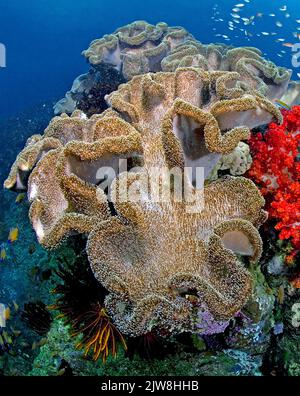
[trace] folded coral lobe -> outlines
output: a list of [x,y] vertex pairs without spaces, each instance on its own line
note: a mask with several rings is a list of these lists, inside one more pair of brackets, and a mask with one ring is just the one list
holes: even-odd
[[143,334],[153,329],[176,332],[195,331],[194,316],[198,306],[205,304],[212,315],[217,319],[228,319],[241,309],[250,296],[252,288],[252,279],[250,273],[245,269],[237,258],[237,254],[249,256],[255,262],[261,254],[261,241],[257,228],[264,219],[264,213],[261,208],[264,202],[254,184],[243,178],[228,178],[205,187],[204,195],[206,202],[203,210],[195,213],[188,212],[185,203],[169,202],[154,202],[151,198],[147,199],[143,184],[139,180],[139,175],[129,175],[122,174],[113,186],[117,191],[126,176],[141,192],[142,201],[136,202],[119,202],[116,194],[115,207],[120,215],[104,223],[91,233],[88,242],[87,250],[92,269],[96,277],[111,293],[106,301],[106,306],[121,331],[132,335]]
[[114,204],[118,216],[93,230],[88,241],[88,252],[91,265],[96,277],[111,293],[106,302],[107,308],[122,331],[131,334],[142,334],[154,328],[177,332],[195,330],[193,318],[196,307],[204,303],[211,314],[218,319],[228,319],[241,309],[251,294],[252,279],[250,274],[236,257],[246,255],[255,263],[259,258],[261,253],[261,240],[257,229],[265,219],[264,201],[255,185],[247,179],[229,177],[210,184],[204,187],[204,207],[201,207],[201,191],[194,187],[194,179],[188,176],[186,182],[195,199],[194,211],[190,211],[190,204],[184,199],[177,203],[172,195],[171,201],[154,201],[143,183],[137,179],[144,174],[150,177],[161,169],[196,167],[209,168],[220,155],[231,152],[241,141],[249,137],[250,128],[270,119],[281,121],[281,115],[272,103],[254,91],[245,91],[237,84],[240,75],[229,72],[206,72],[193,68],[182,68],[173,73],[160,73],[137,76],[106,99],[116,112],[140,132],[144,170],[135,174],[123,173],[113,184],[118,193],[125,177],[141,194],[141,201],[120,201],[116,193]]
[[246,90],[241,87],[240,82],[241,76],[235,72],[208,72],[195,68],[179,68],[173,73],[151,73],[141,76],[136,76],[128,83],[120,86],[118,90],[107,97],[108,103],[137,129],[142,135],[145,165],[155,164],[159,166],[167,161],[169,168],[174,166],[195,168],[203,167],[205,176],[208,176],[222,155],[232,152],[237,146],[241,140],[247,140],[250,135],[250,129],[272,121],[281,122],[282,118],[280,111],[267,99],[254,90]]
[[[64,158],[64,147],[72,142],[79,142],[83,144],[95,138],[90,130],[90,123],[82,112],[74,112],[71,117],[64,115],[52,119],[43,136],[36,135],[29,139],[25,147],[19,155],[13,165],[9,176],[5,183],[5,188],[28,189],[28,198],[31,204],[29,216],[39,241],[45,248],[55,248],[65,238],[74,232],[85,233],[90,232],[96,222],[108,218],[109,212],[106,196],[100,192],[96,193],[96,187],[86,184],[77,184],[72,178],[68,178],[61,170],[61,163]],[[23,176],[26,170],[26,178]]]
[[155,26],[143,21],[136,21],[118,29],[112,34],[103,36],[105,37],[92,41],[89,48],[82,53],[88,60],[91,65],[108,64],[122,72],[126,80],[130,80],[133,76],[150,72],[156,72],[161,71],[161,62],[166,55],[174,48],[178,45],[184,43],[186,40],[194,38],[183,27],[170,27],[165,23],[159,23]]
[[[77,111],[70,117],[63,115],[52,120],[44,135],[32,140],[19,156],[6,183],[8,188],[21,183],[25,189],[27,185],[20,176],[25,167],[31,174],[28,183],[31,204],[30,217],[39,240],[45,247],[54,247],[66,236],[75,231],[88,234],[87,251],[92,269],[98,281],[104,285],[110,293],[106,299],[106,307],[121,332],[133,335],[144,334],[153,329],[165,332],[197,331],[197,310],[206,306],[208,317],[226,321],[242,309],[252,292],[252,278],[249,271],[241,264],[240,256],[247,256],[252,263],[257,262],[261,253],[262,245],[258,230],[266,216],[262,209],[264,201],[255,185],[250,181],[241,177],[226,177],[210,183],[206,180],[222,156],[229,155],[245,140],[249,138],[251,128],[267,123],[271,120],[281,122],[281,113],[265,95],[260,86],[262,80],[255,78],[244,69],[240,73],[211,67],[222,60],[214,50],[209,49],[210,66],[206,71],[201,67],[176,67],[175,71],[150,73],[135,76],[105,98],[111,109],[90,118]],[[165,33],[166,26],[161,25],[144,33],[144,23],[118,32],[118,43],[122,40],[135,48],[156,35],[164,38],[163,43],[173,48],[185,37],[185,33],[177,29]],[[159,189],[168,184],[164,176],[175,171],[181,173],[181,183],[185,194],[178,200],[174,181],[170,182],[169,198],[157,200],[146,181],[157,179]],[[108,47],[96,42],[92,46],[101,58],[118,60],[114,39],[106,37],[110,42]],[[135,193],[124,200],[119,194],[125,186]],[[198,184],[198,169],[203,169],[202,185]],[[120,172],[118,164],[128,160],[127,167]],[[126,54],[128,63],[136,54],[129,50]],[[153,56],[152,47],[143,56]],[[252,51],[254,64],[258,55]],[[104,188],[102,183],[104,179],[108,182]],[[109,167],[110,175],[104,172]],[[112,198],[110,207],[107,199]]]

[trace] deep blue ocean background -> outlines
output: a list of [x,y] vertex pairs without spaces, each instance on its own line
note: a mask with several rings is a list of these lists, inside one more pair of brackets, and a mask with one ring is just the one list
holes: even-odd
[[[273,1],[250,0],[249,4],[241,0],[228,0],[222,1],[208,0],[204,2],[196,0],[153,0],[148,2],[140,0],[106,0],[0,0],[0,43],[5,44],[7,52],[7,68],[0,68],[0,119],[8,117],[44,101],[55,101],[61,98],[70,87],[75,77],[88,69],[85,59],[80,55],[82,50],[87,48],[91,40],[112,32],[117,28],[138,19],[143,19],[151,23],[164,21],[171,25],[182,25],[203,43],[218,42],[241,46],[246,45],[256,46],[266,53],[269,58],[278,64],[291,68],[291,49],[282,47],[282,43],[276,43],[275,39],[281,36],[289,42],[298,42],[291,34],[299,25],[294,21],[300,17],[300,0]],[[228,22],[232,8],[239,3],[244,3],[243,17],[264,13],[264,18],[256,18],[256,24],[250,28],[258,33],[262,31],[268,32],[277,31],[277,36],[252,37],[250,41],[246,41],[244,33],[240,31],[237,38],[228,29]],[[217,17],[225,20],[218,22],[212,20],[214,4],[218,4],[220,13]],[[232,36],[231,41],[226,41],[221,37],[214,37],[216,33]],[[285,4],[290,17],[286,18],[285,13],[279,10]],[[281,59],[276,55],[281,50],[287,50]],[[280,28],[275,26],[275,21],[281,21],[284,27]],[[275,13],[277,17],[267,17],[268,13]]]

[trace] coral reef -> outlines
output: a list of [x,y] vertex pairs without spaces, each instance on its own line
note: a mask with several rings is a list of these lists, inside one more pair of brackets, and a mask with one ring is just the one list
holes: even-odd
[[[92,268],[98,280],[113,292],[106,300],[106,304],[116,323],[124,332],[134,335],[146,333],[159,322],[167,329],[175,331],[193,328],[191,321],[192,303],[182,295],[196,289],[214,315],[229,318],[238,310],[249,296],[251,281],[241,269],[234,256],[227,256],[224,246],[242,254],[259,257],[260,246],[259,237],[252,224],[259,227],[264,217],[260,207],[264,204],[254,188],[244,179],[227,179],[211,185],[204,189],[205,207],[203,211],[199,210],[201,201],[189,180],[189,188],[195,192],[195,205],[197,214],[187,214],[187,202],[179,203],[174,202],[156,203],[152,197],[147,197],[147,190],[139,178],[139,174],[125,174],[113,183],[113,196],[119,196],[121,186],[126,180],[133,184],[143,200],[137,203],[123,202],[114,199],[114,206],[121,218],[109,220],[91,233],[88,244],[88,252]],[[225,76],[201,72],[195,69],[180,69],[173,73],[157,73],[135,78],[107,98],[113,109],[125,114],[141,134],[143,151],[143,169],[149,177],[155,163],[155,172],[171,165],[184,164],[184,151],[188,154],[193,148],[193,130],[195,135],[204,130],[204,143],[197,137],[194,152],[202,154],[204,144],[212,151],[221,152],[231,151],[242,137],[246,138],[248,134],[245,128],[235,128],[221,135],[219,125],[207,113],[198,109],[200,94],[197,87],[210,77],[213,82]],[[237,100],[220,101],[212,105],[212,113],[219,117],[218,122],[222,124],[222,114],[228,116],[224,122],[228,127],[230,110],[234,109],[235,119],[238,123],[236,112],[257,107],[261,97],[254,98],[247,95]],[[221,255],[223,270],[225,261],[232,268],[231,275],[235,273],[237,277],[232,284],[226,275],[221,281],[222,269],[217,270]],[[264,102],[263,108],[272,114],[279,115],[270,102]],[[231,238],[239,233],[239,238],[245,242],[244,246],[235,246]],[[181,134],[184,150],[173,130],[175,123],[175,133]],[[224,199],[230,206],[222,207],[222,201],[228,193],[232,197]],[[231,293],[235,289],[235,298],[227,305]],[[210,273],[209,282],[205,281],[204,273]],[[170,230],[161,233],[157,235],[157,229]],[[219,81],[220,91],[216,94],[222,95],[222,86]],[[251,209],[252,214],[245,212],[246,207]],[[189,142],[185,142],[185,136],[190,136]],[[247,191],[247,198],[243,196],[242,191]],[[225,245],[217,241],[222,237]],[[236,289],[234,285],[240,284],[241,288]],[[201,156],[196,163],[201,165]],[[121,305],[118,301],[129,302]],[[214,280],[213,272],[218,276]],[[244,123],[246,118],[243,112]]]
[[230,325],[227,329],[225,337],[226,344],[229,348],[242,350],[261,355],[265,353],[269,345],[272,331],[275,325],[273,311],[275,303],[275,299],[274,295],[261,272],[259,266],[251,271],[252,275],[255,280],[254,284],[253,293],[241,312],[235,317]]
[[174,48],[162,61],[162,71],[173,71],[180,67],[198,67],[204,70],[211,71],[231,71],[240,73],[241,87],[247,87],[247,89],[253,89],[272,99],[281,97],[287,88],[291,75],[291,71],[283,67],[278,67],[273,63],[263,58],[261,51],[256,48],[250,47],[241,47],[235,48],[221,44],[214,44],[204,45],[194,40],[190,40]]
[[[31,268],[34,278],[55,287],[39,304],[26,304],[22,313],[23,326],[44,338],[33,342],[29,357],[33,375],[149,374],[246,375],[268,374],[273,355],[266,356],[273,345],[291,350],[292,337],[282,338],[283,328],[288,328],[297,293],[298,275],[287,285],[278,283],[283,271],[282,256],[273,256],[271,251],[262,260],[262,273],[258,264],[264,247],[258,229],[266,222],[265,197],[271,221],[280,221],[276,226],[281,239],[290,239],[294,249],[293,258],[298,251],[298,185],[299,107],[281,113],[271,100],[286,91],[291,72],[264,59],[260,51],[252,47],[234,48],[219,44],[203,45],[181,27],[169,27],[162,22],[154,26],[139,20],[93,42],[83,54],[92,66],[88,73],[78,77],[64,99],[55,104],[55,112],[62,115],[53,118],[43,134],[34,134],[17,157],[4,184],[7,189],[28,191],[30,221],[41,245],[49,249],[58,248],[68,236],[73,236],[72,254],[64,261],[54,252],[39,262],[39,268]],[[248,175],[259,185],[261,193],[252,180],[240,176],[248,170],[252,162],[247,141],[251,137],[251,129],[271,123],[267,132],[252,134],[250,145],[255,160]],[[293,374],[299,371],[296,360],[287,365],[281,358],[282,370]],[[60,314],[52,320],[45,304]],[[3,351],[9,367],[8,344],[3,342]],[[92,365],[99,358],[110,365]],[[143,359],[154,359],[150,366],[143,363]],[[36,247],[28,249],[28,255],[35,254]]]
[[105,64],[101,64],[96,67],[91,68],[88,73],[78,76],[73,83],[71,90],[66,93],[65,97],[56,103],[54,107],[54,112],[56,115],[64,113],[71,114],[77,109],[81,110],[89,117],[95,114],[99,114],[107,108],[107,106],[104,97],[117,89],[120,84],[125,82],[125,80],[119,72],[113,68]]
[[133,76],[150,72],[154,72],[161,71],[161,62],[168,52],[178,45],[184,43],[187,39],[194,39],[183,27],[170,27],[165,23],[159,23],[154,26],[144,21],[136,21],[118,29],[112,34],[106,35],[101,39],[96,39],[91,43],[89,48],[82,53],[88,60],[90,64],[95,65],[103,63],[111,65],[119,71],[121,71],[126,80],[130,80]]
[[[96,277],[111,293],[105,304],[117,327],[126,334],[139,335],[149,332],[160,320],[163,330],[175,331],[194,330],[193,317],[194,304],[189,296],[194,294],[205,302],[210,314],[218,319],[228,319],[238,311],[249,298],[252,288],[252,279],[233,253],[249,256],[255,262],[261,254],[261,242],[257,229],[266,218],[262,208],[264,202],[254,185],[245,179],[226,178],[200,189],[195,188],[195,167],[204,167],[206,177],[222,154],[229,154],[243,140],[249,137],[251,128],[272,120],[281,121],[281,114],[273,104],[257,92],[244,90],[239,84],[240,75],[235,72],[207,72],[192,68],[183,68],[171,73],[158,73],[135,77],[106,98],[112,109],[88,119],[78,110],[70,117],[63,115],[53,119],[42,137],[33,145],[35,156],[28,166],[28,170],[36,164],[28,180],[28,195],[31,202],[30,218],[39,240],[45,247],[56,247],[62,238],[74,231],[90,234],[88,245],[89,260]],[[176,189],[171,194],[170,201],[156,203],[153,196],[146,197],[148,190],[144,183],[159,173],[175,167],[182,170],[191,166],[191,175],[184,175],[184,202],[177,202]],[[106,196],[106,191],[97,186],[100,182],[97,169],[110,165],[117,171],[119,158],[131,159],[132,164],[141,164],[139,171],[114,174],[109,180],[110,194]],[[119,196],[125,181],[126,188],[134,183],[137,191],[143,198],[138,202],[123,202]],[[18,178],[24,153],[19,154],[5,187],[12,187]],[[43,154],[43,143],[50,139],[58,146]],[[107,198],[112,199],[117,216],[111,216]],[[125,307],[120,310],[121,301],[126,301]],[[160,236],[157,229],[164,230]]]
[[228,376],[261,375],[260,369],[262,357],[258,355],[252,355],[247,352],[230,349],[221,352],[203,351],[203,353],[186,351],[184,347],[178,342],[175,353],[162,359],[154,359],[150,363],[135,355],[130,361],[120,350],[116,358],[109,357],[106,365],[96,364],[92,361],[87,359],[83,360],[79,351],[74,351],[68,329],[61,320],[57,320],[53,324],[48,336],[48,340],[47,344],[41,347],[39,355],[35,359],[32,370],[29,375],[40,376],[57,376],[62,360],[67,361],[71,367],[74,376],[84,376],[126,376],[130,375],[157,376],[168,376],[172,375],[181,376],[218,376],[223,375]]

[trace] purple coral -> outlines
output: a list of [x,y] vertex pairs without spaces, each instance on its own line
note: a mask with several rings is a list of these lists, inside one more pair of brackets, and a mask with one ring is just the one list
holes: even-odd
[[229,324],[229,320],[224,321],[218,320],[217,321],[211,313],[210,313],[205,304],[202,304],[198,312],[198,317],[196,326],[199,330],[199,334],[204,335],[211,335],[221,333],[223,333]]

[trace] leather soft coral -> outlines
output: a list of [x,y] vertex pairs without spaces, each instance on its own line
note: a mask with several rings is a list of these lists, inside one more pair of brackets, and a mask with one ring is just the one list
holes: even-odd
[[[44,135],[30,141],[18,157],[5,184],[7,188],[26,188],[26,176],[30,173],[28,180],[28,195],[31,202],[30,217],[40,243],[49,248],[55,248],[63,238],[75,232],[89,234],[87,251],[91,266],[96,278],[110,293],[105,302],[105,308],[120,331],[135,336],[148,333],[152,328],[172,332],[195,331],[194,304],[204,304],[217,321],[229,319],[244,306],[251,295],[253,282],[251,274],[240,262],[236,255],[249,256],[252,262],[257,262],[261,253],[261,240],[257,229],[265,221],[264,200],[255,185],[249,179],[229,177],[197,187],[197,168],[202,168],[205,177],[209,175],[221,156],[232,152],[241,141],[249,138],[251,129],[274,120],[281,123],[282,115],[273,103],[257,92],[244,90],[239,84],[240,74],[233,72],[209,72],[194,68],[179,68],[175,72],[151,73],[136,77],[105,98],[111,108],[88,119],[83,113],[76,111],[70,117],[63,115],[52,120]],[[148,189],[143,182],[143,177],[152,181],[159,192],[169,184],[164,176],[171,171],[183,176],[179,183],[170,183],[170,198],[156,200],[155,192],[147,198]],[[124,185],[131,191],[141,191],[140,199],[121,199],[113,193],[121,191]],[[127,158],[128,165],[122,171],[118,164]],[[183,197],[177,194],[177,185],[184,190]],[[102,180],[107,180],[107,189],[102,186]],[[108,203],[109,196],[112,200],[113,208]],[[123,183],[124,178],[133,183]],[[157,181],[157,175],[163,179]]]

